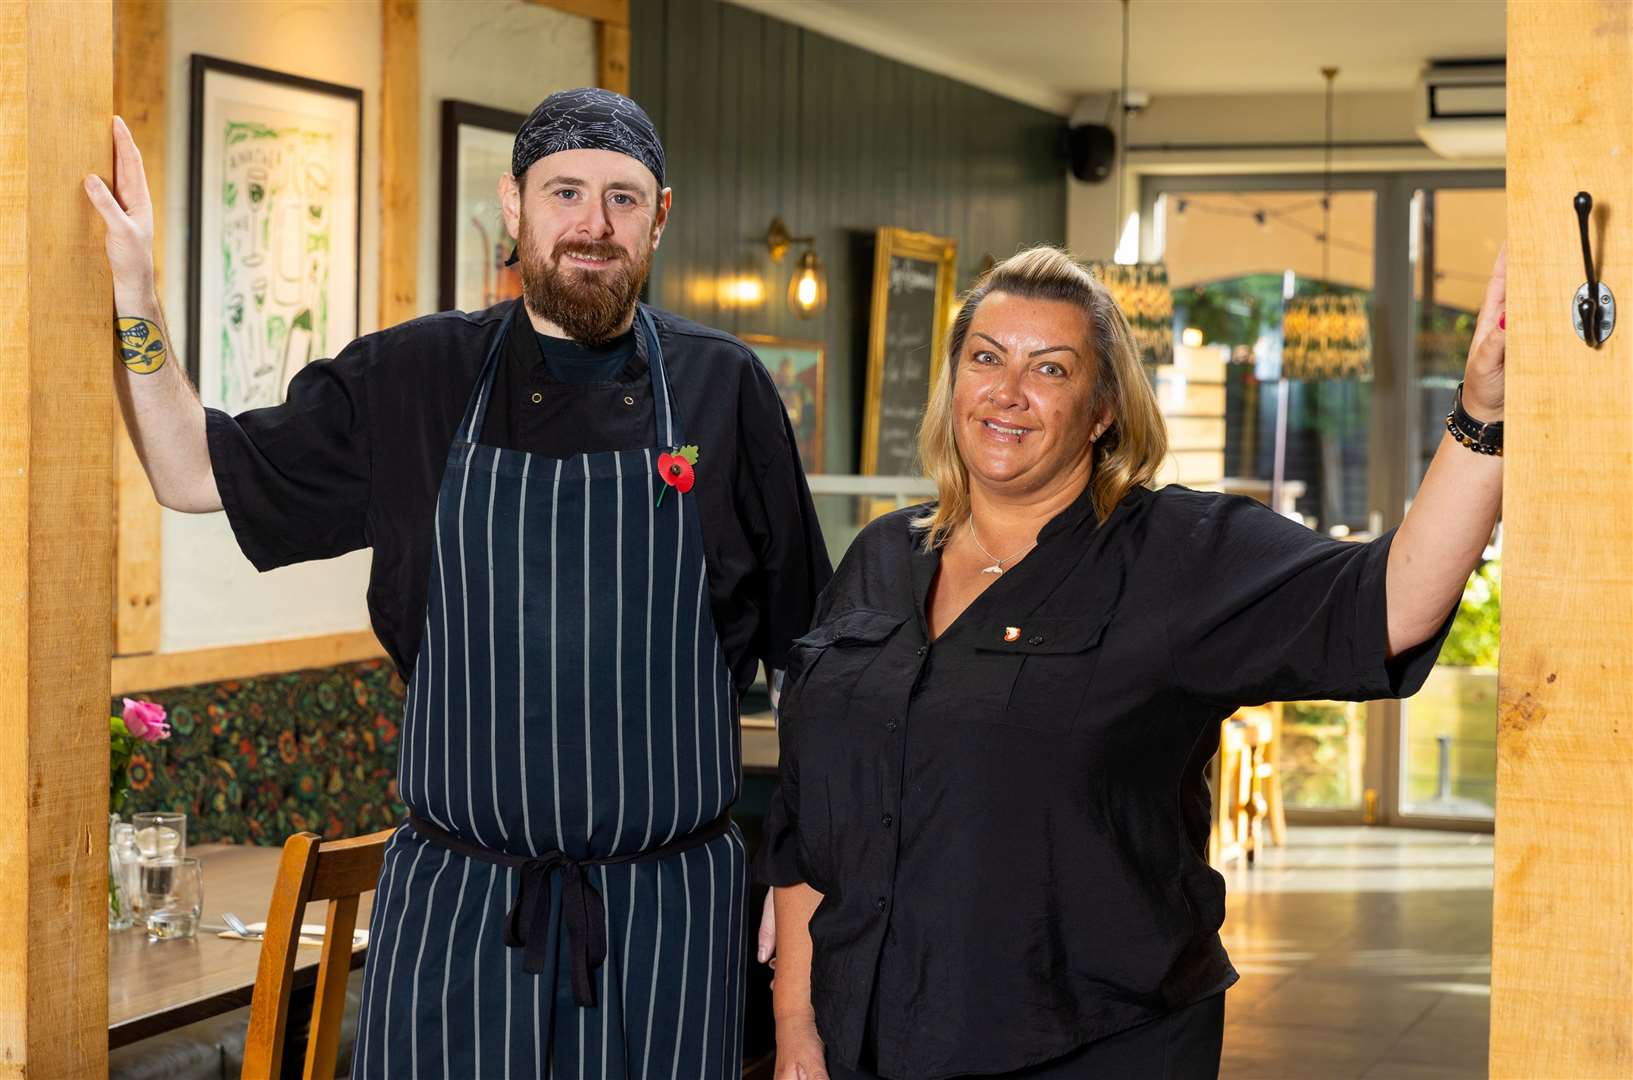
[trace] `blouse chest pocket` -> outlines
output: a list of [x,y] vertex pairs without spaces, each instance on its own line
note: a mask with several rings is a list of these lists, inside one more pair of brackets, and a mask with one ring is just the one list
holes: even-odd
[[827,621],[792,643],[801,667],[788,693],[786,707],[819,722],[834,722],[843,716],[851,691],[870,665],[876,660],[891,637],[906,620],[906,616],[865,609],[852,609]]
[[1093,616],[1031,619],[1018,626],[996,626],[985,632],[975,651],[1007,658],[1003,669],[1007,678],[1011,677],[1006,706],[999,722],[1047,732],[1064,733],[1073,730],[1083,712],[1100,654],[1099,646],[1110,613],[1100,613]]

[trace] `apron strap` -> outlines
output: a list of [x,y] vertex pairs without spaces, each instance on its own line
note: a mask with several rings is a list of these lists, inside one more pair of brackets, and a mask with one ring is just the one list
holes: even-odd
[[523,301],[519,297],[512,304],[501,323],[497,334],[489,349],[456,435],[455,443],[476,443],[485,421],[498,361],[506,345],[517,310],[522,307]]
[[429,844],[478,861],[520,870],[518,892],[505,920],[504,945],[523,950],[523,971],[537,976],[545,971],[550,924],[550,877],[560,870],[563,876],[562,914],[566,925],[572,984],[576,1005],[585,1008],[596,1007],[594,975],[607,958],[604,902],[587,875],[587,868],[664,859],[707,843],[731,829],[729,809],[711,823],[653,849],[617,856],[576,860],[555,849],[533,857],[492,850],[459,837],[412,813],[407,825]]
[[639,305],[637,319],[646,334],[649,369],[651,379],[658,444],[663,447],[678,447],[683,441],[679,421],[668,391],[667,373],[664,363],[655,320],[646,305]]

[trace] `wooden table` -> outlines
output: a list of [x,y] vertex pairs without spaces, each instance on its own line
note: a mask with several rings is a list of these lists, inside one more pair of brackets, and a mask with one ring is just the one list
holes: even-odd
[[[278,870],[281,848],[212,844],[191,846],[189,852],[202,860],[205,886],[204,913],[196,940],[149,942],[141,926],[108,934],[109,1046],[115,1048],[249,1004],[260,955],[259,943],[218,938],[215,931],[202,928],[223,926],[222,911],[232,911],[246,922],[264,921]],[[293,985],[300,987],[315,983],[319,947],[301,946]],[[327,903],[310,904],[303,922],[322,924]],[[373,893],[362,895],[357,921],[360,927],[367,927]],[[354,949],[352,968],[361,967],[367,949]]]

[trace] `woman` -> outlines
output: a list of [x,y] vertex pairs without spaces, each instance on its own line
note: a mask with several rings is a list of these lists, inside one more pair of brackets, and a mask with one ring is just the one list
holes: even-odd
[[1224,913],[1223,879],[1205,862],[1211,805],[1204,777],[1223,719],[1242,703],[1309,698],[1367,699],[1410,695],[1431,669],[1461,590],[1496,522],[1501,490],[1500,426],[1503,377],[1503,264],[1500,256],[1472,345],[1459,411],[1401,528],[1367,545],[1329,540],[1250,501],[1172,487],[1148,490],[1166,451],[1162,421],[1120,313],[1103,287],[1060,251],[1035,248],[996,266],[964,301],[925,417],[919,449],[940,501],[876,520],[855,541],[820,603],[813,631],[799,642],[782,705],[780,831],[760,861],[776,899],[778,1077],[1200,1077],[1218,1074],[1225,991],[1237,978],[1217,935]]

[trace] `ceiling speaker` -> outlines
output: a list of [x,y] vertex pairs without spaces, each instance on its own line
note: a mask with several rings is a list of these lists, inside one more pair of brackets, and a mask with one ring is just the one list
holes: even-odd
[[1116,157],[1116,137],[1109,126],[1093,124],[1071,126],[1068,130],[1068,146],[1071,171],[1076,179],[1089,183],[1100,183],[1107,179]]

